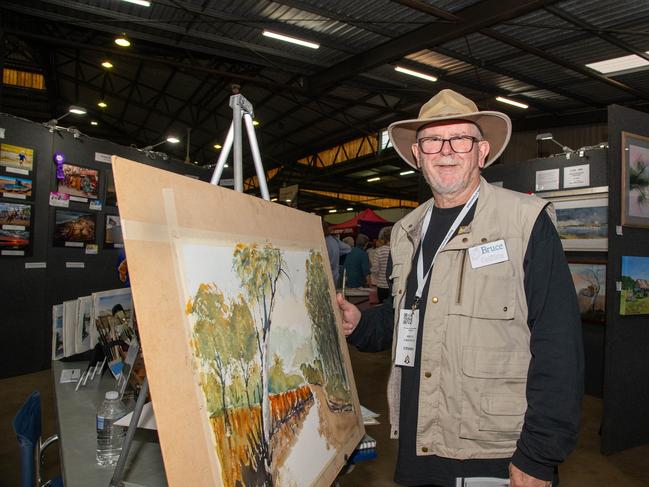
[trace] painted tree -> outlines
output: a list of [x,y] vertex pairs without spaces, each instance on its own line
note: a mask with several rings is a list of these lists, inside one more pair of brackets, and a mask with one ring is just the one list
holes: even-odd
[[250,244],[238,243],[233,254],[233,267],[241,282],[242,287],[248,298],[248,302],[256,304],[253,315],[256,315],[257,339],[257,344],[262,365],[261,369],[262,389],[261,397],[262,409],[262,423],[263,451],[266,473],[270,477],[271,467],[270,436],[272,427],[269,394],[269,362],[268,351],[273,308],[275,304],[279,280],[282,275],[288,277],[284,269],[285,263],[280,250],[270,245],[260,246],[256,244]]
[[241,372],[241,377],[244,383],[244,389],[248,407],[249,409],[252,405],[250,395],[251,380],[255,371],[260,370],[255,359],[258,350],[256,345],[259,341],[259,333],[255,325],[253,317],[249,307],[243,296],[239,295],[238,300],[231,304],[231,316],[232,330],[234,334],[234,342],[236,346],[235,354],[238,365]]
[[640,158],[636,163],[635,167],[631,166],[629,169],[629,183],[631,191],[636,190],[638,193],[637,200],[639,205],[642,206],[646,205],[649,201],[649,164]]
[[347,374],[344,365],[344,360],[341,352],[333,309],[331,302],[329,290],[329,283],[325,269],[322,256],[319,252],[311,251],[306,263],[306,283],[304,299],[308,314],[312,323],[313,336],[315,347],[321,358],[325,379],[325,387],[328,393],[336,395],[338,399],[347,401],[350,396]]
[[232,365],[232,335],[230,327],[229,307],[226,303],[223,293],[213,284],[201,284],[193,300],[189,301],[187,305],[187,313],[196,315],[196,323],[193,330],[192,344],[202,363],[218,378],[220,385],[219,390],[221,394],[221,403],[226,431],[231,432],[231,427],[227,411],[226,391],[228,378]]

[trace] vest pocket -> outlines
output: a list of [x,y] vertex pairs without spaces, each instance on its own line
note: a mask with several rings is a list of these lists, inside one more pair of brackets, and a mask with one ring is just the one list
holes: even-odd
[[449,306],[449,314],[465,316],[481,319],[498,320],[513,320],[515,316],[515,287],[512,276],[484,275],[474,271],[469,273],[465,270],[462,281],[457,283],[456,299],[452,300]]
[[519,437],[527,407],[525,388],[530,356],[528,350],[499,350],[468,347],[464,349],[462,364],[462,406],[459,437],[466,439],[500,442],[514,441]]

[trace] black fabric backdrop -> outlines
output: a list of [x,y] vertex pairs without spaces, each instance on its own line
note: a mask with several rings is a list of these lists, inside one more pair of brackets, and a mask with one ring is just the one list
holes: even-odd
[[[103,247],[105,214],[118,214],[118,208],[104,206],[97,214],[97,240],[100,252],[96,255],[85,255],[84,249],[56,247],[52,244],[55,208],[49,206],[49,191],[56,191],[56,167],[52,158],[55,151],[62,151],[70,164],[100,170],[99,198],[105,200],[106,175],[111,169],[110,164],[95,161],[95,152],[116,155],[182,174],[190,174],[208,180],[212,172],[175,161],[151,160],[141,152],[106,141],[83,136],[77,140],[69,133],[51,133],[42,125],[0,113],[0,127],[5,129],[4,139],[0,139],[0,144],[8,144],[34,149],[34,198],[30,202],[34,216],[32,228],[32,255],[27,257],[0,257],[0,328],[2,335],[0,342],[0,378],[14,376],[49,368],[51,361],[52,305],[94,292],[122,287],[117,275],[116,266],[119,249],[109,249]],[[38,269],[25,269],[25,262],[45,262],[47,267]],[[88,210],[88,203],[70,202],[70,210]],[[68,261],[85,263],[84,269],[65,268]],[[0,197],[1,202],[26,203],[22,200],[4,198]],[[71,116],[63,121],[72,123]]]

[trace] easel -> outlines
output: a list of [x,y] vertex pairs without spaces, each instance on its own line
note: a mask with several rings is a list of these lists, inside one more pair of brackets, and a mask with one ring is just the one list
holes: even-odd
[[[234,145],[234,169],[235,191],[243,193],[242,146],[242,118],[246,126],[250,147],[261,192],[261,197],[270,202],[269,193],[253,123],[254,114],[252,105],[244,96],[239,93],[239,85],[232,85],[233,94],[230,98],[229,105],[233,111],[233,120],[231,124],[214,172],[210,181],[211,184],[218,185],[228,156]],[[126,462],[148,393],[148,381],[145,377],[141,387],[123,445],[122,450],[108,487],[123,487],[124,470]]]

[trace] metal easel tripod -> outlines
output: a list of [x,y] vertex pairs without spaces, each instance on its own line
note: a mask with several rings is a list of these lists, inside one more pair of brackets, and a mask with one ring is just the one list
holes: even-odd
[[[242,119],[245,124],[262,198],[268,201],[270,200],[268,189],[258,144],[254,129],[253,120],[254,114],[252,104],[240,93],[238,85],[233,85],[233,94],[230,98],[229,105],[233,111],[233,120],[231,124],[214,172],[210,181],[211,184],[218,185],[222,175],[225,163],[234,145],[234,170],[235,190],[243,193],[242,146]],[[148,393],[148,381],[146,376],[141,387],[123,445],[121,454],[108,487],[124,487],[123,479],[126,462]]]
[[242,147],[242,119],[245,124],[262,198],[268,201],[270,200],[268,189],[258,144],[254,129],[253,120],[254,113],[252,105],[243,95],[238,92],[238,85],[233,85],[233,94],[230,98],[229,105],[233,111],[233,120],[231,124],[211,179],[211,184],[218,185],[231,149],[234,145],[234,189],[239,192],[243,192]]

